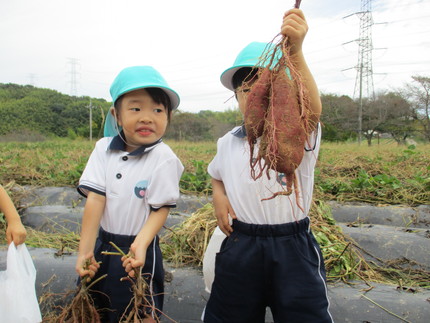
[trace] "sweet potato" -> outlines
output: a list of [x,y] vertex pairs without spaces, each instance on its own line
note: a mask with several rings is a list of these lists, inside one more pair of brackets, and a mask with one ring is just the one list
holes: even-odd
[[252,87],[252,90],[249,94],[246,101],[246,107],[244,116],[245,126],[249,142],[255,144],[256,140],[263,134],[264,122],[267,110],[269,103],[269,97],[270,79],[271,73],[269,69],[264,69],[259,78],[255,82]]
[[[285,72],[278,74],[272,85],[273,96],[266,121],[265,135],[268,139],[268,146],[264,159],[268,167],[280,173],[284,173],[287,176],[293,174],[303,158],[304,152],[304,144],[306,139],[306,135],[301,122],[301,114],[300,107],[297,101],[295,83],[288,78]],[[291,194],[291,187],[292,183],[287,182],[287,193]]]
[[[295,171],[303,159],[305,143],[310,133],[308,125],[309,109],[309,98],[299,74],[289,59],[289,53],[288,40],[284,37],[271,54],[271,60],[281,51],[282,55],[278,61],[271,69],[267,68],[261,74],[260,79],[264,76],[270,80],[269,85],[268,107],[265,113],[263,135],[262,133],[257,159],[251,163],[251,176],[256,180],[265,171],[269,179],[271,170],[285,174],[286,186],[285,190],[273,193],[271,197],[265,199],[270,199],[280,195],[290,195],[294,191],[298,199],[299,193]],[[252,87],[249,97],[260,95],[256,90],[263,92],[260,88]],[[252,126],[248,125],[248,128],[258,130],[261,125],[261,118]],[[254,140],[257,133],[255,130],[248,138],[249,141]],[[260,170],[259,174],[255,175],[257,165]],[[255,148],[250,143],[251,151]],[[268,77],[265,73],[271,74]],[[254,98],[254,102],[259,101]],[[260,97],[260,102],[264,101]]]
[[244,116],[244,123],[250,148],[250,163],[252,171],[252,177],[255,178],[255,174],[254,169],[255,165],[254,158],[254,148],[258,138],[262,136],[264,129],[266,114],[269,103],[269,96],[271,71],[266,67],[252,86],[252,88],[246,100],[246,106]]

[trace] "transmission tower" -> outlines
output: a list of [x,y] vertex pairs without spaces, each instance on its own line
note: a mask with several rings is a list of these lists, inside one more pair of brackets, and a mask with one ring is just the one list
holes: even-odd
[[71,76],[70,83],[70,95],[73,96],[77,96],[77,73],[78,59],[74,58],[68,58],[68,62],[70,65],[70,78]]
[[358,121],[358,142],[361,143],[362,133],[362,122],[363,100],[366,96],[370,100],[374,100],[374,87],[373,78],[372,55],[373,48],[372,39],[372,29],[373,21],[371,8],[372,0],[361,0],[361,11],[356,13],[360,19],[360,29],[358,41],[358,63],[356,67],[357,72],[354,90],[354,98],[358,98],[359,102]]
[[356,13],[360,18],[360,29],[358,41],[359,48],[358,49],[358,63],[356,67],[357,73],[354,91],[354,98],[365,97],[370,99],[374,98],[373,70],[372,65],[372,53],[373,49],[372,38],[372,28],[373,22],[371,8],[371,4],[372,0],[361,0],[361,12]]

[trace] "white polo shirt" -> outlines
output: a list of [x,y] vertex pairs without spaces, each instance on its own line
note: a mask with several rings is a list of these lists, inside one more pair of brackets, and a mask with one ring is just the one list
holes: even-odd
[[102,138],[97,142],[79,182],[78,190],[85,198],[89,191],[106,196],[106,204],[100,225],[103,229],[111,233],[127,235],[135,235],[141,230],[149,215],[151,209],[158,209],[164,206],[175,207],[176,201],[179,197],[179,183],[184,167],[171,148],[160,140],[152,145],[143,146],[130,153],[126,152],[124,143],[120,136]]
[[[222,181],[225,187],[227,195],[238,220],[246,223],[259,224],[281,224],[303,219],[307,216],[311,205],[314,181],[314,170],[320,146],[321,132],[319,124],[317,130],[310,136],[309,141],[304,148],[305,152],[301,163],[295,172],[299,185],[299,203],[303,207],[304,212],[297,206],[294,190],[290,196],[280,195],[270,200],[262,201],[262,199],[271,197],[276,192],[285,191],[282,182],[285,176],[272,170],[269,171],[270,179],[264,174],[257,180],[251,179],[250,156],[250,149],[243,126],[236,127],[217,141],[217,154],[208,166],[208,171],[212,178]],[[254,155],[257,156],[257,148]]]

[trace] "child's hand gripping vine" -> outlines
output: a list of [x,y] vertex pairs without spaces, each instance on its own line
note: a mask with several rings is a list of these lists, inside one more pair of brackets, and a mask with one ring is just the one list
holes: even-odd
[[138,277],[139,273],[137,269],[141,268],[145,265],[146,255],[147,248],[144,247],[139,244],[137,240],[131,244],[130,248],[130,252],[126,255],[124,255],[121,259],[123,262],[123,266],[128,275],[133,278]]
[[94,256],[92,253],[85,255],[79,255],[77,260],[75,269],[78,274],[82,279],[87,276],[87,281],[91,280],[95,275],[100,267],[100,263],[99,263],[95,260]]
[[[108,254],[121,256],[125,270],[129,276],[121,278],[121,281],[128,280],[132,285],[133,293],[134,295],[129,304],[130,311],[122,316],[120,322],[156,322],[148,313],[158,310],[147,301],[146,297],[150,295],[149,287],[142,275],[142,270],[146,256],[146,248],[137,248],[138,243],[133,243],[128,254],[126,254],[118,247],[114,243],[110,242],[110,243],[119,253],[110,253]],[[140,250],[140,259],[137,259],[133,250]]]
[[87,258],[82,261],[82,266],[80,266],[81,278],[80,284],[71,302],[66,306],[62,310],[58,317],[57,317],[52,321],[59,322],[91,322],[100,323],[101,319],[93,300],[89,292],[92,286],[101,280],[107,277],[107,274],[103,275],[92,281],[91,280],[95,273],[94,269],[100,265],[98,263],[94,264],[94,257]]

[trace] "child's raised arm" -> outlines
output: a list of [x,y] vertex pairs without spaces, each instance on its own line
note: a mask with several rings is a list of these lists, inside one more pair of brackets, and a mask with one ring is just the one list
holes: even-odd
[[300,9],[291,9],[284,14],[283,21],[281,28],[281,34],[288,37],[288,41],[292,45],[290,54],[293,63],[302,76],[302,80],[309,92],[310,106],[313,113],[310,118],[314,127],[319,120],[322,109],[322,106],[318,88],[305,60],[302,49],[303,42],[308,30],[308,26],[303,13]]
[[13,241],[16,246],[25,242],[26,237],[27,233],[22,223],[19,215],[12,201],[7,193],[3,187],[4,186],[0,186],[0,210],[4,213],[7,224],[6,236],[8,244],[9,244]]

